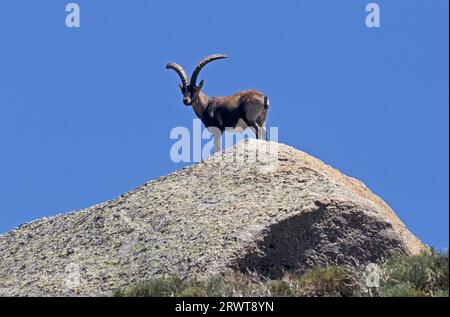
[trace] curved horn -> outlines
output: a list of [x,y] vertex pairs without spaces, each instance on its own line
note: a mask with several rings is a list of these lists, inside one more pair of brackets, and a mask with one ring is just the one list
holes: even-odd
[[189,83],[188,79],[184,70],[179,64],[173,63],[169,63],[168,65],[167,63],[166,69],[171,69],[175,71],[179,76],[182,82],[183,87],[187,87]]
[[216,60],[220,59],[227,58],[227,56],[222,54],[216,54],[205,57],[203,60],[202,59],[199,63],[192,74],[190,83],[196,85],[196,82],[199,74],[203,67],[207,65],[209,63]]

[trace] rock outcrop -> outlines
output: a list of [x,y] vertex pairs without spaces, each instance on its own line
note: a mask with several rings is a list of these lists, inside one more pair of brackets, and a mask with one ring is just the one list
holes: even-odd
[[171,275],[204,277],[231,269],[255,271],[264,276],[278,277],[287,271],[302,271],[314,265],[331,264],[344,264],[359,266],[384,260],[395,252],[415,254],[427,248],[410,233],[387,205],[360,182],[343,174],[309,155],[288,146],[270,142],[247,140],[200,163],[147,183],[138,188],[115,199],[80,211],[42,219],[24,225],[0,237],[0,295],[13,296],[45,296],[110,295],[113,290],[141,280]]

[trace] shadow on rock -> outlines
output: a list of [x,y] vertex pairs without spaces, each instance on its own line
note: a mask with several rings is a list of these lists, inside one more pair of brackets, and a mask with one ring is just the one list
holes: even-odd
[[293,273],[301,273],[313,266],[334,265],[342,265],[359,266],[385,259],[395,252],[404,253],[399,240],[392,235],[392,225],[379,218],[369,217],[364,213],[342,209],[337,209],[333,206],[319,206],[316,210],[292,217],[269,227],[264,236],[264,240],[257,242],[257,247],[244,255],[232,266],[244,272],[254,272],[264,277],[271,278],[281,278],[286,272]]

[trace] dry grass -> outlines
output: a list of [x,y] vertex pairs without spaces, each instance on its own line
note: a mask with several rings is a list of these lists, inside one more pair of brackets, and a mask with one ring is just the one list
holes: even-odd
[[448,253],[444,254],[433,252],[411,257],[403,256],[396,256],[381,266],[380,287],[375,289],[367,289],[364,282],[364,272],[352,268],[341,266],[335,266],[319,267],[306,272],[302,275],[286,274],[280,279],[267,279],[252,273],[231,272],[218,276],[211,277],[206,281],[201,281],[194,279],[183,280],[176,277],[157,279],[140,283],[123,290],[116,291],[113,296],[134,297],[162,297],[166,296],[175,297],[347,297],[370,296],[402,297],[411,296],[448,296],[449,283],[448,268]]

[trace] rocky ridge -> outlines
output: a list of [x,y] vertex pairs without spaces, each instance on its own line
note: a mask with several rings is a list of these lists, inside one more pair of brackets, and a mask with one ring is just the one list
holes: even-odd
[[141,280],[172,275],[204,277],[230,270],[255,271],[264,276],[277,277],[289,271],[301,272],[314,265],[341,264],[360,266],[384,260],[393,253],[416,254],[427,248],[411,234],[386,203],[356,179],[347,176],[303,152],[282,144],[255,140],[247,140],[202,162],[149,182],[113,200],[78,211],[32,222],[0,236],[0,296],[109,296],[113,290]]

